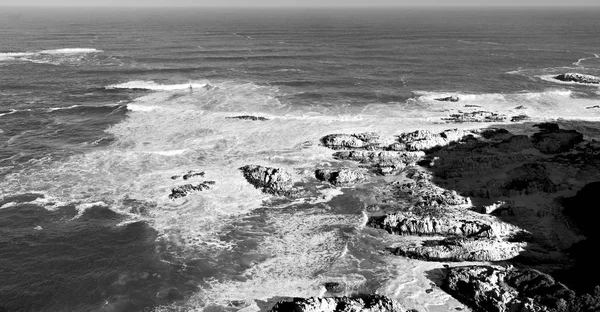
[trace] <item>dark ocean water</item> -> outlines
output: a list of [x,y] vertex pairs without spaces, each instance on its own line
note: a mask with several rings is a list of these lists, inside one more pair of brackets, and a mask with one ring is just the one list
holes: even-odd
[[[570,71],[600,76],[600,12],[596,9],[516,10],[434,9],[293,9],[62,9],[3,8],[0,14],[0,252],[0,311],[101,311],[184,310],[207,307],[206,311],[239,310],[255,299],[316,293],[310,280],[331,271],[350,276],[346,282],[358,281],[360,291],[373,291],[384,272],[375,269],[386,265],[381,259],[368,258],[363,266],[351,264],[335,266],[335,258],[350,254],[368,257],[370,252],[361,239],[347,238],[377,235],[360,230],[360,207],[348,208],[349,199],[330,203],[331,215],[319,214],[323,204],[283,207],[277,216],[255,210],[266,197],[246,184],[235,168],[251,162],[309,168],[327,161],[326,153],[310,143],[327,133],[357,130],[388,131],[432,122],[429,113],[437,111],[433,98],[456,94],[469,104],[509,109],[521,104],[529,107],[528,114],[551,118],[600,118],[599,112],[582,109],[600,101],[599,87],[552,81],[551,75]],[[218,181],[213,191],[178,203],[165,197],[174,183],[169,177],[193,169],[206,170],[206,179]],[[270,115],[272,123],[227,122],[223,117],[237,114]],[[298,255],[314,251],[316,260],[272,257],[275,253]],[[325,249],[310,249],[289,243],[299,239]],[[283,224],[298,224],[301,229],[283,232]],[[321,231],[320,222],[334,225]],[[452,308],[441,303],[438,311]],[[341,245],[340,254],[329,254]]]

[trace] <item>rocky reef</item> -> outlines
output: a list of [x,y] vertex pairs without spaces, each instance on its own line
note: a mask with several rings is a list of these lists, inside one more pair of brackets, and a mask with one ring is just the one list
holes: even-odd
[[564,73],[556,76],[553,78],[561,81],[574,82],[585,84],[600,84],[600,77],[596,77],[596,76],[577,73]]
[[251,184],[265,193],[281,196],[287,196],[291,195],[293,191],[292,184],[292,175],[284,169],[278,168],[268,167],[257,165],[246,165],[246,166],[239,168],[247,181]]
[[368,295],[366,296],[344,297],[335,297],[321,298],[317,297],[305,298],[293,298],[292,301],[279,301],[269,312],[286,312],[290,311],[299,312],[403,312],[407,311],[397,302],[389,297],[378,295]]

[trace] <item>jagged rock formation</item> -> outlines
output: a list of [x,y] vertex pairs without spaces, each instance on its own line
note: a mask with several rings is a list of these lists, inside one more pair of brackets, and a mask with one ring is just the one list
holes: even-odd
[[553,123],[544,123],[536,125],[541,131],[533,135],[532,140],[536,148],[543,153],[552,154],[567,152],[573,148],[577,144],[583,141],[583,135],[575,130],[566,130],[560,129],[558,125]]
[[575,73],[564,73],[553,77],[556,79],[561,81],[574,82],[585,84],[600,84],[600,77],[595,77],[597,76]]
[[238,119],[243,120],[260,121],[266,121],[270,119],[263,117],[259,116],[243,115],[242,115],[240,116],[224,117],[227,119]]
[[362,172],[356,170],[352,170],[347,168],[344,168],[339,170],[323,169],[317,169],[315,172],[315,177],[319,180],[328,182],[336,186],[340,186],[352,184],[357,183],[364,180],[366,178]]
[[562,284],[557,282],[549,275],[533,269],[517,269],[512,267],[504,268],[497,266],[468,266],[462,267],[449,268],[441,288],[462,302],[472,307],[475,311],[486,312],[539,311],[551,312],[578,311],[598,311],[600,304],[597,297],[589,295],[579,296]]
[[403,246],[389,249],[394,254],[412,258],[430,261],[499,261],[515,258],[524,250],[524,243],[512,242],[504,240],[492,238],[476,238],[454,237],[449,237],[442,240],[431,240],[425,241],[419,246]]
[[437,98],[434,100],[441,101],[457,102],[459,101],[459,97],[457,96],[447,96],[449,97]]
[[266,167],[258,165],[246,165],[246,166],[239,168],[242,172],[246,180],[252,185],[266,193],[281,196],[287,196],[291,195],[292,189],[292,175],[283,169],[279,168]]
[[179,186],[176,187],[171,190],[171,194],[169,196],[170,199],[175,199],[184,197],[188,195],[193,192],[202,191],[208,189],[210,189],[210,185],[214,185],[216,181],[204,181],[195,185],[191,184],[187,184]]
[[295,298],[291,301],[280,301],[269,311],[272,312],[357,312],[405,312],[406,310],[397,302],[389,297],[378,295],[367,295],[369,296],[351,297],[338,297],[320,298],[316,297],[306,298]]
[[487,218],[480,214],[467,210],[461,210],[445,208],[439,208],[435,209],[424,209],[416,211],[402,211],[391,213],[378,217],[371,217],[367,225],[377,228],[383,229],[392,234],[403,235],[437,235],[471,237],[508,237],[517,233],[520,229],[510,224],[499,221],[493,218]]

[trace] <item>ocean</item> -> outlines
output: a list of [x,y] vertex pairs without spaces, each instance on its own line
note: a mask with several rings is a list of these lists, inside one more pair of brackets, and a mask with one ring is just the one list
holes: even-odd
[[[599,121],[600,109],[585,109],[600,103],[600,87],[556,80],[551,77],[568,71],[600,76],[600,13],[599,9],[491,9],[458,8],[436,9],[400,8],[370,9],[193,9],[12,8],[0,10],[0,261],[0,311],[267,311],[278,298],[324,295],[324,282],[343,282],[346,294],[379,292],[394,295],[402,304],[420,311],[453,311],[464,306],[443,292],[425,293],[431,281],[423,274],[437,267],[433,264],[381,253],[390,238],[386,233],[365,227],[363,193],[323,187],[311,200],[282,200],[260,192],[244,179],[238,168],[250,164],[288,168],[299,183],[314,183],[313,168],[333,163],[332,151],[319,145],[319,138],[332,133],[376,132],[392,134],[424,128],[441,130],[456,127],[441,120],[449,114],[469,110],[465,105],[503,113],[527,114],[534,120],[563,119]],[[210,188],[178,200],[169,198],[171,189],[186,182],[172,177],[192,171],[206,173],[195,181],[214,181]],[[268,121],[226,119],[238,115],[262,116]],[[459,96],[459,103],[435,101],[446,96]]]

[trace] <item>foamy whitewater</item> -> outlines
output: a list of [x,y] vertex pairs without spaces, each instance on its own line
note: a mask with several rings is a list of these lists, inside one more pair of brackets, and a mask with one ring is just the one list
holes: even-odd
[[[238,168],[250,164],[286,168],[298,183],[315,184],[314,168],[336,165],[331,150],[319,145],[319,138],[332,133],[377,132],[386,136],[419,129],[478,128],[492,125],[475,123],[449,124],[442,120],[452,114],[482,110],[513,116],[525,114],[533,121],[558,120],[600,122],[600,86],[561,82],[551,77],[567,71],[600,76],[600,47],[598,11],[479,11],[472,9],[439,12],[434,10],[206,10],[79,10],[57,9],[50,14],[41,10],[12,8],[0,14],[0,75],[10,78],[0,81],[0,295],[0,310],[51,311],[267,311],[280,298],[327,295],[324,282],[344,282],[346,295],[376,292],[396,298],[401,304],[419,311],[454,311],[468,308],[439,289],[426,293],[442,264],[412,260],[382,252],[386,246],[404,238],[366,227],[365,196],[349,189],[320,185],[316,193],[300,200],[286,200],[262,193],[246,181]],[[174,186],[214,180],[210,188],[175,200],[168,197]],[[228,118],[243,115],[266,117],[265,122]],[[186,180],[172,178],[192,171],[206,173]],[[435,100],[452,96],[460,98],[458,102]]]

